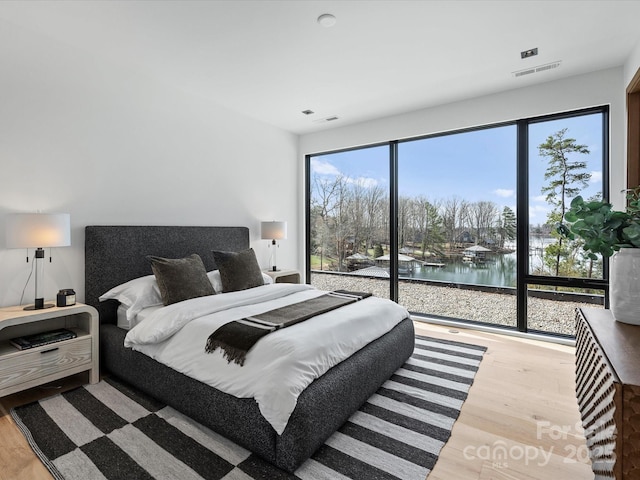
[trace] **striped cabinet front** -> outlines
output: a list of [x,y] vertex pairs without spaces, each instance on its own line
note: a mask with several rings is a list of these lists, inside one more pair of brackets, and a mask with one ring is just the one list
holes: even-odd
[[[620,399],[620,383],[594,338],[590,329],[581,313],[578,312],[576,326],[576,393],[586,439],[596,480],[620,478],[620,465],[616,465],[615,459],[617,432],[616,424],[620,423],[621,416]],[[616,476],[616,467],[619,472]]]
[[[634,351],[633,336],[626,330],[629,326],[619,324],[613,320],[607,310],[586,309],[576,311],[576,393],[595,480],[610,479],[640,480],[640,432],[637,428],[640,423],[640,389],[637,385],[625,383],[629,363],[640,371],[640,349]],[[625,339],[623,344],[615,345],[615,340]],[[640,331],[632,332],[640,338]]]

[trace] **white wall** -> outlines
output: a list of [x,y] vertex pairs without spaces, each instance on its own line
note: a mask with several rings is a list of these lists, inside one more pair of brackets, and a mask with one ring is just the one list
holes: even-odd
[[[81,301],[84,297],[84,226],[104,224],[192,225],[241,225],[250,227],[252,244],[262,265],[268,264],[267,242],[259,239],[260,220],[289,220],[289,237],[279,250],[278,263],[285,267],[296,267],[299,224],[296,203],[298,197],[297,136],[239,115],[210,102],[172,88],[124,66],[103,63],[80,50],[63,45],[0,21],[0,207],[0,307],[18,303],[32,264],[25,263],[25,250],[5,249],[4,214],[16,212],[65,212],[71,215],[72,247],[55,249],[53,263],[45,265],[45,295],[52,299],[59,288],[75,288]],[[23,303],[33,302],[33,281],[28,284]]]

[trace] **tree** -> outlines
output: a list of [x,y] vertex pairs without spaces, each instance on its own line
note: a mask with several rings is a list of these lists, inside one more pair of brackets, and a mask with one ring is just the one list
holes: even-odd
[[499,244],[500,248],[504,248],[505,241],[510,240],[514,240],[516,237],[516,216],[512,209],[506,206],[505,206],[501,215],[498,221],[498,226],[497,231],[499,238]]
[[326,178],[315,177],[313,182],[311,200],[311,209],[318,220],[312,224],[312,230],[311,234],[316,245],[317,251],[320,255],[320,270],[323,270],[323,263],[326,250],[327,251],[330,235],[330,224],[332,221],[330,217],[335,205],[339,185],[337,179],[330,180]]
[[350,202],[349,179],[339,174],[335,180],[336,199],[333,211],[333,219],[335,227],[333,232],[334,242],[337,259],[337,271],[343,271],[347,238],[350,226],[349,224],[350,214],[349,210]]
[[[473,227],[472,212],[473,208],[471,203],[466,200],[463,200],[459,206],[458,225],[457,229],[460,236],[463,233],[468,230],[470,235]],[[477,242],[477,237],[472,236]]]
[[475,230],[476,243],[480,244],[483,239],[485,243],[491,232],[492,227],[494,226],[497,215],[497,205],[490,201],[479,201],[470,205],[468,213],[469,214],[470,226]]
[[458,222],[460,215],[460,206],[463,201],[458,196],[453,196],[443,201],[442,212],[443,227],[445,232],[446,240],[449,244],[449,248],[452,248],[455,243],[458,232]]
[[411,206],[411,228],[413,232],[412,239],[413,237],[413,248],[421,242],[423,245],[423,249],[422,258],[425,259],[424,248],[424,241],[426,234],[428,219],[427,217],[428,213],[428,205],[430,205],[427,199],[423,196],[419,196],[412,199]]
[[388,199],[385,198],[385,193],[383,187],[379,185],[374,185],[369,188],[365,199],[365,209],[367,218],[366,235],[365,241],[367,250],[374,247],[374,239],[378,238],[380,227],[386,227],[385,220],[389,216],[384,214],[388,211]]
[[353,249],[352,253],[358,253],[363,243],[366,243],[365,219],[366,213],[366,199],[368,187],[362,180],[357,180],[350,182],[350,186],[349,199],[347,211],[349,216],[349,229],[350,233],[353,238]]
[[[579,145],[574,138],[565,138],[568,129],[564,128],[548,137],[538,148],[540,156],[547,159],[548,163],[544,178],[550,182],[541,188],[541,192],[546,195],[547,202],[554,207],[548,215],[547,224],[555,225],[561,222],[568,208],[569,199],[578,195],[588,184],[591,174],[585,171],[587,164],[584,160],[573,159],[575,155],[584,155],[590,153],[586,145]],[[549,257],[545,259],[545,264],[550,267],[556,276],[560,275],[562,259],[569,263],[572,259],[572,249],[560,235],[556,233],[554,227],[552,235],[557,238],[557,242],[545,248],[545,255]]]
[[411,236],[409,232],[410,228],[410,222],[412,199],[409,197],[400,196],[398,200],[398,240],[400,247],[404,247]]
[[423,230],[421,247],[422,253],[422,258],[424,261],[427,250],[433,251],[439,255],[442,254],[442,245],[446,239],[443,230],[443,222],[441,217],[439,214],[437,206],[427,201],[421,206],[424,211],[423,222]]

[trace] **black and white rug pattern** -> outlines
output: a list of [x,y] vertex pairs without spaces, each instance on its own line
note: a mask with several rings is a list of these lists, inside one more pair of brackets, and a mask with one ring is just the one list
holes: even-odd
[[262,480],[293,479],[307,480],[382,479],[424,480],[435,464],[441,449],[448,439],[486,348],[468,344],[416,336],[416,346],[412,357],[308,460],[293,475],[279,470],[250,452],[174,410],[110,378],[27,405],[12,409],[11,414],[34,450],[55,478],[69,480],[129,479],[224,480]]

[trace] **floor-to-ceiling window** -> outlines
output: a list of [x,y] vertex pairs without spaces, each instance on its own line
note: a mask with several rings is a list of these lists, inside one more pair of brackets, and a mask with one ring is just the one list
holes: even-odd
[[398,302],[412,311],[434,316],[448,317],[516,327],[516,215],[517,153],[516,126],[512,124],[405,141],[398,144],[398,225],[399,269]]
[[555,229],[572,199],[581,194],[584,198],[607,197],[608,159],[608,109],[603,107],[393,142],[381,145],[307,156],[307,272],[312,284],[326,289],[343,288],[374,291],[407,307],[413,313],[440,318],[461,320],[564,335],[573,335],[573,313],[576,306],[604,305],[607,284],[603,260],[592,261],[582,254],[579,243],[562,238]]
[[372,292],[381,297],[390,298],[390,272],[381,267],[377,259],[389,251],[390,210],[389,205],[389,146],[383,145],[313,156],[308,163],[309,185],[307,225],[308,257],[311,283],[320,288],[328,290],[341,289]]
[[590,259],[582,248],[582,240],[570,240],[558,234],[555,226],[561,222],[573,199],[579,195],[586,200],[603,198],[606,194],[605,187],[607,150],[606,131],[608,123],[606,109],[569,115],[558,115],[527,122],[526,135],[528,141],[527,184],[528,196],[527,265],[522,288],[526,288],[526,325],[528,329],[561,334],[573,334],[575,308],[582,306],[604,306],[604,263],[601,257],[596,260]]

